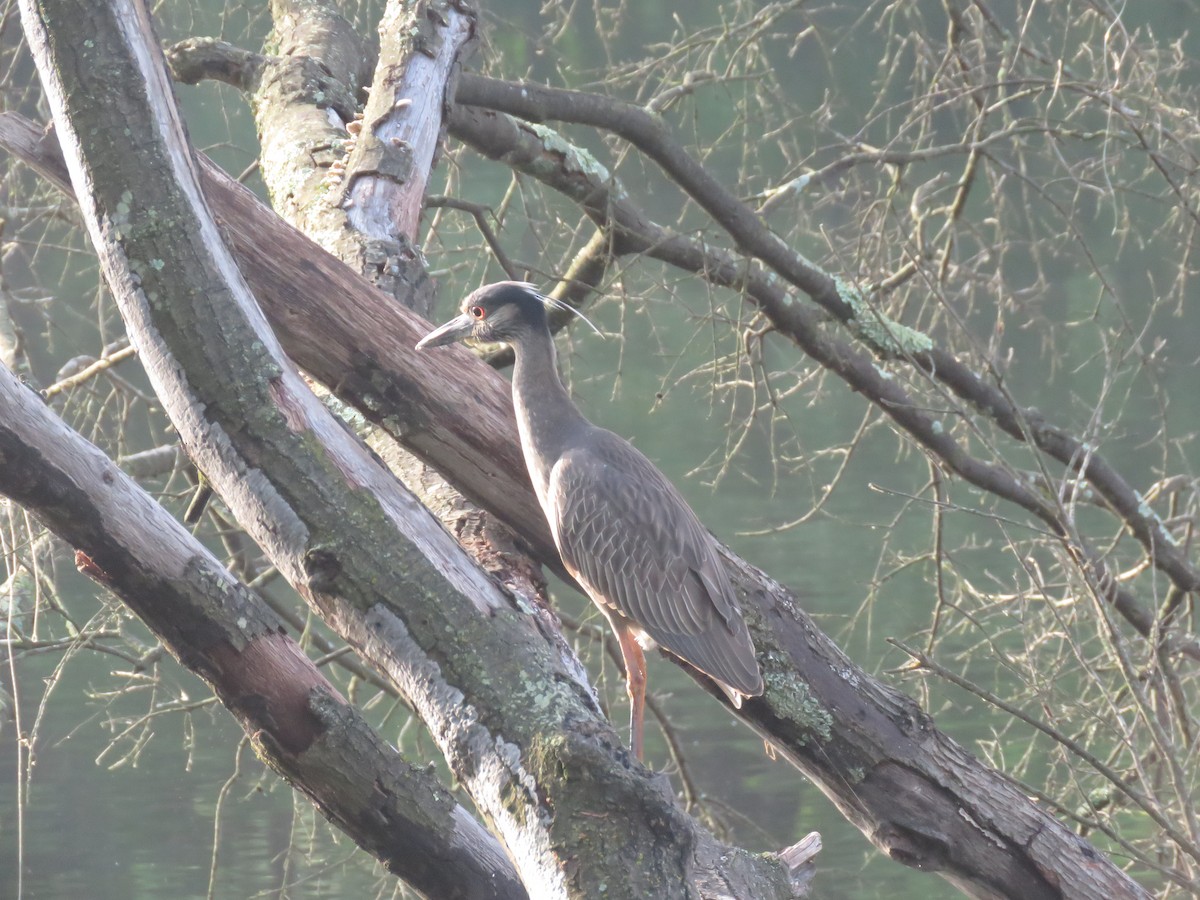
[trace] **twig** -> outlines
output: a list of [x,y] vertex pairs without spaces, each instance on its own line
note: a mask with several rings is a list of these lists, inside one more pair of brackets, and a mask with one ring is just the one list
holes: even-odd
[[462,211],[471,214],[482,236],[495,256],[497,261],[510,280],[519,280],[519,271],[507,254],[487,218],[494,215],[490,207],[451,197],[436,195],[424,197],[424,208],[447,208]]
[[1049,737],[1092,767],[1144,812],[1183,850],[1200,862],[1200,846],[1192,842],[1187,835],[1177,829],[1171,821],[1164,816],[1155,802],[1128,784],[1110,767],[1081,744],[1057,729],[1026,713],[1018,707],[940,665],[924,652],[911,648],[895,638],[887,638],[888,642],[908,655],[923,668],[987,702]]
[[49,386],[42,391],[43,396],[47,399],[65,391],[78,387],[102,372],[136,355],[136,349],[130,345],[98,359],[78,372],[68,377],[64,378]]

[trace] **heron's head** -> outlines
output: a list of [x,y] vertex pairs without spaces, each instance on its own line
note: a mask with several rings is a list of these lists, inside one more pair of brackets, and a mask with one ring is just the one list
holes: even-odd
[[519,343],[527,335],[548,331],[547,307],[556,303],[540,293],[529,283],[506,281],[483,286],[472,293],[463,301],[460,315],[442,325],[426,336],[415,346],[420,350],[470,338],[485,342]]

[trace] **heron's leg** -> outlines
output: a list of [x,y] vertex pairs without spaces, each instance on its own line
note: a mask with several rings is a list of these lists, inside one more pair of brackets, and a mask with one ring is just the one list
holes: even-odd
[[630,730],[632,748],[639,762],[643,757],[643,727],[646,678],[646,670],[643,651],[629,628],[615,624],[614,629],[617,635],[626,671],[627,689],[631,703]]

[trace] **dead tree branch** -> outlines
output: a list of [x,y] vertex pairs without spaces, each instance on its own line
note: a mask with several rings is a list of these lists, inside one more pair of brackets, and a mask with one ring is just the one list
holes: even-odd
[[[229,254],[207,208],[144,6],[119,0],[67,14],[54,0],[22,5],[23,22],[57,120],[69,166],[90,189],[77,195],[107,278],[152,383],[198,466],[290,583],[349,641],[380,665],[413,703],[466,790],[503,837],[523,881],[550,896],[594,896],[602,883],[613,896],[676,896],[709,892],[788,897],[796,892],[782,863],[721,845],[678,810],[663,784],[629,760],[555,635],[479,573],[449,536],[321,406],[286,359]],[[114,154],[113,136],[129,127],[142,139]],[[590,853],[572,853],[585,829]],[[620,863],[629,852],[641,863],[634,868]],[[592,816],[561,815],[577,805]],[[145,93],[127,94],[128,84],[145,85]],[[203,334],[220,334],[220,342],[196,341]],[[105,64],[90,59],[93,46]]]
[[498,842],[475,821],[425,769],[406,762],[333,687],[284,630],[280,621],[249,588],[239,582],[204,546],[95,447],[66,426],[36,395],[0,366],[0,491],[26,508],[77,551],[76,561],[83,572],[123,599],[183,664],[209,683],[252,740],[261,759],[312,800],[321,812],[399,877],[430,896],[516,900],[527,895]]

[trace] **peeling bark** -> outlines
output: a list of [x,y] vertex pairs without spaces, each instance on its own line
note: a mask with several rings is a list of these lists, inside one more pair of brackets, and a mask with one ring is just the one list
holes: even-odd
[[[475,15],[471,10],[439,2],[388,3],[379,26],[381,44],[371,94],[362,117],[351,118],[344,127],[358,131],[357,138],[326,122],[312,122],[313,96],[298,92],[281,93],[270,82],[244,86],[255,91],[254,109],[264,149],[259,161],[268,184],[293,184],[297,193],[279,207],[283,218],[414,312],[428,316],[434,296],[420,254],[414,252],[421,201],[440,140],[443,111],[461,56],[474,44]],[[545,598],[544,582],[526,556],[516,550],[514,535],[494,516],[469,503],[436,470],[398,444],[384,429],[364,427],[359,432],[410,490],[443,522],[478,563],[505,583],[518,583],[523,592]],[[328,3],[274,4],[274,44],[285,51],[269,65],[280,71],[317,62],[334,78],[350,85],[358,78],[354,59],[339,49],[358,40],[352,28]],[[313,126],[343,148],[347,159],[317,160],[327,174],[318,180],[312,176],[312,159],[286,151]],[[403,172],[381,171],[360,165],[362,148],[396,141],[406,146],[410,164]],[[407,210],[402,221],[391,224],[394,210]],[[354,303],[350,295],[336,303]]]

